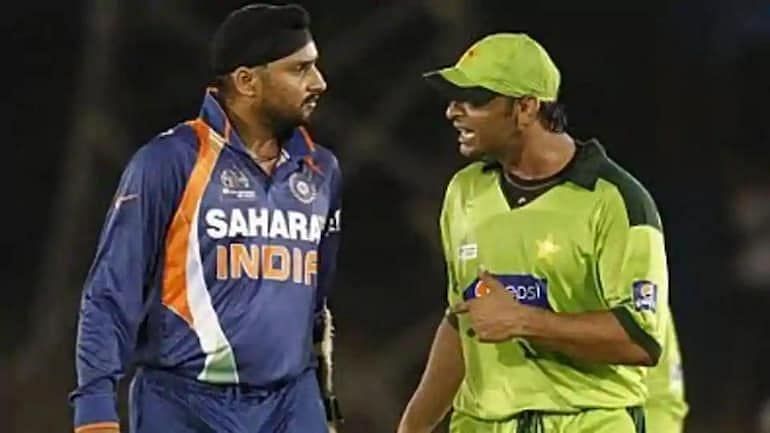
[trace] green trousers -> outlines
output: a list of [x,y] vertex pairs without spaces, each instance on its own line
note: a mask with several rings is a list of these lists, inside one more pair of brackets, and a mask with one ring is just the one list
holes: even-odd
[[[646,433],[644,411],[638,407],[617,409],[595,409],[585,410],[579,413],[566,414],[534,411],[525,411],[507,421],[486,421],[456,412],[452,414],[449,431],[453,433]],[[649,433],[669,433],[655,431],[649,430]]]

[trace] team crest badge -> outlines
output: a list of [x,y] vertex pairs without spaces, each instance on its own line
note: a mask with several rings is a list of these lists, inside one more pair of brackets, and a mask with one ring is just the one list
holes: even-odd
[[304,204],[308,204],[314,201],[317,195],[317,191],[316,186],[310,179],[299,172],[298,172],[291,175],[289,179],[289,186],[292,193],[297,200]]
[[633,300],[636,311],[641,311],[645,310],[655,312],[657,307],[657,285],[649,281],[643,280],[633,282]]

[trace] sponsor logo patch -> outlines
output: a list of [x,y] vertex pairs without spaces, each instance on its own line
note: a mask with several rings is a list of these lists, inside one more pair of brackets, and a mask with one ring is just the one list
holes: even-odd
[[220,182],[222,186],[222,197],[224,198],[242,200],[256,200],[256,191],[251,188],[250,182],[248,176],[241,171],[235,168],[228,168],[220,171]]
[[[517,300],[523,304],[542,308],[552,310],[548,298],[548,285],[546,279],[539,278],[532,275],[525,274],[523,275],[494,275]],[[489,288],[479,280],[475,279],[463,292],[463,299],[468,300],[483,296],[489,294]]]
[[472,260],[477,258],[478,254],[478,247],[476,243],[472,244],[467,244],[460,246],[459,251],[459,259],[462,261]]

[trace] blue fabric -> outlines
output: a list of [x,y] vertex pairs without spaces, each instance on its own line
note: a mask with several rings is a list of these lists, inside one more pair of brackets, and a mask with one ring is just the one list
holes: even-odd
[[[305,131],[298,129],[284,145],[285,161],[268,177],[251,158],[213,94],[207,93],[196,125],[185,123],[157,136],[137,152],[126,167],[106,217],[94,260],[83,290],[76,348],[77,387],[69,396],[75,408],[75,426],[117,420],[115,393],[117,383],[131,366],[166,369],[193,380],[200,377],[209,354],[204,352],[198,332],[211,332],[211,323],[197,324],[186,314],[164,303],[166,266],[170,255],[185,267],[184,277],[201,270],[201,281],[215,315],[203,313],[200,320],[216,320],[230,347],[236,373],[232,382],[254,386],[269,386],[291,380],[315,364],[312,348],[316,320],[332,285],[340,236],[341,176],[335,156],[330,151],[313,143]],[[201,149],[212,151],[209,172],[203,179],[199,202],[185,218],[176,218],[183,210],[181,204],[191,184],[191,177],[204,166]],[[172,254],[167,248],[175,221],[187,221],[191,229],[182,234],[187,238],[196,238],[197,247]],[[201,144],[195,127],[215,132],[220,137]],[[282,270],[265,276],[267,264]],[[197,254],[197,264],[188,261]]]
[[311,368],[284,386],[273,389],[262,389],[231,385],[220,386],[205,384],[167,373],[152,371],[142,371],[132,381],[130,403],[131,416],[129,432],[135,433],[326,433],[327,429],[324,412],[313,370]]

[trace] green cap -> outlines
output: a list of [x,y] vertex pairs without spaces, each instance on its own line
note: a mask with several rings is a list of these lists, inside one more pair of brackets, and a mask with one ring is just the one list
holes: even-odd
[[515,33],[501,33],[488,36],[477,42],[466,51],[454,66],[427,73],[422,76],[431,81],[444,81],[459,89],[483,88],[499,94],[515,97],[530,96],[546,101],[553,101],[557,99],[560,82],[560,73],[548,54],[540,44],[526,34]]

